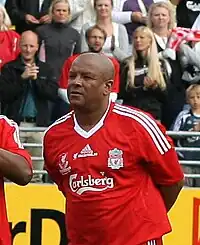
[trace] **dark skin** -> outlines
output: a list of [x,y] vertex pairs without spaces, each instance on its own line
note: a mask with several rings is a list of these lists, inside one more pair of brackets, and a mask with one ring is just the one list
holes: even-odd
[[32,171],[27,161],[24,157],[21,156],[10,152],[1,148],[0,151],[0,171],[1,175],[5,177],[15,183],[19,185],[25,185],[29,183],[32,177]]
[[94,53],[84,53],[75,60],[72,65],[69,73],[69,77],[68,96],[70,103],[73,108],[75,112],[76,118],[79,124],[84,130],[89,131],[101,118],[104,114],[108,106],[109,100],[109,95],[111,91],[113,82],[114,72],[114,68],[112,62],[105,55]]
[[[70,70],[69,77],[68,96],[70,103],[73,108],[75,112],[76,118],[80,126],[86,131],[88,131],[92,129],[102,117],[107,109],[109,101],[109,95],[111,91],[113,80],[114,74],[114,70],[112,62],[105,56],[101,54],[95,53],[84,53],[77,58],[73,63]],[[167,211],[169,211],[175,202],[181,189],[183,185],[183,181],[182,181],[170,186],[159,186],[158,188],[163,198]]]

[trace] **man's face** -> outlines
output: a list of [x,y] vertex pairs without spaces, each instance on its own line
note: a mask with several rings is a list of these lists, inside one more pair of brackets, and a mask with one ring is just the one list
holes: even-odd
[[86,57],[78,57],[78,59],[74,61],[70,70],[69,75],[68,92],[68,96],[70,103],[73,108],[80,108],[84,109],[89,110],[99,104],[103,100],[105,99],[105,96],[111,88],[104,80],[103,74],[99,71],[98,66],[91,57],[91,60],[88,56]]
[[90,33],[89,37],[88,38],[88,46],[90,50],[90,51],[95,52],[97,53],[101,51],[105,41],[104,39],[104,35],[103,34],[100,30],[96,29],[93,29]]
[[21,37],[20,44],[21,54],[25,61],[28,61],[34,59],[35,55],[38,50],[38,40],[37,36],[32,33],[26,33]]

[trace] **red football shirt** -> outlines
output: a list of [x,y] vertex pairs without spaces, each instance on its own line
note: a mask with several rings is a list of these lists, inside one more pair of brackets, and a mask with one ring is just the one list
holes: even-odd
[[[19,140],[19,132],[17,124],[10,120],[6,117],[4,116],[0,116],[0,133],[1,137],[0,144],[0,148],[4,149],[8,151],[19,155],[25,158],[29,164],[31,169],[31,159],[29,155],[23,148]],[[7,217],[6,207],[5,200],[4,185],[3,176],[0,176],[0,245],[11,245],[11,237],[10,230]]]
[[[80,54],[76,54],[74,55],[69,57],[65,62],[63,66],[61,75],[59,81],[59,87],[65,89],[67,89],[68,85],[68,81],[69,71],[73,62]],[[119,63],[115,58],[109,57],[108,58],[113,62],[115,73],[114,80],[112,90],[112,92],[118,93],[119,91],[119,83],[120,79],[119,74],[120,68]]]
[[183,174],[170,138],[165,133],[161,125],[156,123],[152,118],[143,112],[135,109],[111,103],[107,111],[100,121],[88,132],[84,131],[79,125],[73,111],[55,122],[46,132],[44,139],[44,150],[45,166],[50,175],[55,182],[66,197],[66,213],[67,233],[70,241],[70,245],[92,245],[96,244],[101,245],[137,245],[159,237],[171,231],[165,206],[157,185],[171,185],[183,179]]

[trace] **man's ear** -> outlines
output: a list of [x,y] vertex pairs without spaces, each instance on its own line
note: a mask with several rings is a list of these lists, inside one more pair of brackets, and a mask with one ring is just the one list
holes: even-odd
[[110,94],[111,91],[112,93],[113,80],[108,80],[105,82],[105,86],[104,95],[106,95]]

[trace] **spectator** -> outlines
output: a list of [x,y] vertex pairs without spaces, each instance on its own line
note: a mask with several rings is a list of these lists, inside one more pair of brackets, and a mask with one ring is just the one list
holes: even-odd
[[[94,3],[94,7],[97,15],[96,22],[97,25],[105,30],[107,34],[107,37],[102,50],[103,50],[104,54],[108,55],[109,56],[114,57],[120,61],[124,59],[124,58],[128,56],[128,38],[126,30],[124,26],[123,25],[112,22],[112,16],[111,16],[113,4],[112,0],[95,0]],[[82,51],[82,52],[87,51],[88,51],[88,46],[85,37],[85,33],[88,28],[93,25],[95,24],[93,23],[87,23],[83,25],[81,34],[82,40],[82,45],[81,43]]]
[[[0,212],[1,216],[0,227],[0,239],[1,245],[9,245],[13,244],[11,240],[12,240],[10,232],[10,229],[6,212],[6,208],[4,188],[4,182],[3,178],[8,179],[19,185],[25,185],[29,183],[32,177],[32,173],[31,158],[29,154],[25,151],[19,139],[19,130],[17,124],[11,120],[6,117],[1,115],[0,120],[0,133],[1,137],[0,142],[0,171],[1,175],[0,180]],[[15,212],[18,212],[17,207]]]
[[129,23],[128,23],[125,25],[128,33],[129,41],[129,52],[131,55],[132,51],[132,36],[137,27],[141,26],[146,25],[147,21],[147,15],[149,6],[153,3],[153,0],[138,0],[134,1],[130,0],[126,0],[128,1],[124,1],[123,7],[123,11],[132,11],[133,13],[133,22]]
[[80,34],[74,29],[69,26],[68,22],[70,18],[70,12],[69,5],[67,0],[54,0],[51,4],[49,12],[49,15],[52,20],[50,24],[43,25],[36,29],[37,34],[38,33],[41,43],[44,44],[45,52],[45,61],[54,69],[54,73],[58,78],[60,75],[61,69],[66,59],[73,54],[80,53],[81,49],[80,38]]
[[14,24],[17,32],[20,33],[27,30],[33,30],[40,25],[47,24],[45,23],[50,23],[51,19],[48,13],[49,8],[52,1],[50,0],[7,0],[5,6],[13,24]]
[[148,116],[144,112],[109,102],[109,97],[114,76],[114,67],[109,58],[104,55],[95,53],[83,53],[73,62],[70,72],[68,95],[73,111],[68,114],[51,126],[46,132],[44,138],[44,153],[45,167],[66,198],[67,233],[71,245],[101,244],[106,245],[139,245],[156,244],[162,245],[162,236],[171,231],[167,213],[171,208],[176,200],[183,184],[183,175],[171,139],[167,137],[161,125]]
[[[95,21],[95,13],[93,4],[93,0],[84,0],[86,1],[78,0],[69,0],[69,3],[71,11],[72,17],[70,25],[80,32],[81,32],[82,25],[83,25],[89,22],[94,23]],[[121,24],[125,24],[133,21],[135,13],[131,11],[129,11],[123,12],[122,9],[124,1],[125,0],[114,0],[113,3],[112,18],[113,22],[116,22]]]
[[10,30],[11,26],[11,22],[9,17],[5,9],[1,4],[0,6],[0,43],[1,47],[0,52],[0,69],[6,63],[13,60],[18,56],[20,51],[19,46],[19,38],[20,38],[19,34],[12,30]]
[[[91,27],[86,31],[86,35],[85,36],[89,49],[90,52],[98,53],[102,53],[102,48],[106,39],[107,35],[104,29],[100,28],[100,27],[96,25]],[[66,61],[63,67],[62,73],[59,82],[59,91],[58,91],[61,98],[68,103],[69,103],[68,97],[67,94],[68,81],[69,77],[69,71],[73,62],[80,55],[76,55],[69,57]],[[112,92],[110,95],[111,100],[114,101],[117,99],[117,95],[119,91],[119,85],[120,81],[119,80],[119,64],[117,60],[112,57],[108,57],[112,60],[115,70],[115,77],[113,85]]]
[[118,98],[123,100],[123,104],[133,106],[141,109],[152,114],[156,119],[161,120],[162,114],[162,106],[165,101],[166,94],[167,88],[167,76],[165,76],[161,73],[167,73],[163,64],[162,68],[158,58],[157,49],[153,33],[148,27],[142,26],[136,29],[133,36],[133,52],[132,56],[125,60],[122,64],[120,69],[121,73],[120,80],[120,92]]
[[[69,26],[68,22],[70,18],[70,12],[69,5],[67,0],[53,0],[50,8],[49,15],[52,19],[52,23],[41,26],[36,29],[41,41],[40,55],[42,52],[43,54],[42,60],[48,63],[54,71],[54,74],[58,80],[60,76],[62,67],[65,60],[73,54],[80,53],[81,49],[81,45],[80,34],[76,30]],[[52,121],[54,121],[63,115],[67,113],[68,109],[68,105],[62,101],[59,97],[55,104],[52,105]]]
[[175,119],[178,114],[182,109],[185,102],[185,88],[184,84],[182,80],[182,69],[178,55],[176,55],[176,59],[172,60],[168,55],[167,50],[168,45],[168,41],[170,37],[172,28],[176,27],[175,26],[175,17],[173,7],[169,2],[157,2],[159,3],[154,3],[150,6],[149,10],[148,19],[148,25],[152,30],[154,34],[159,54],[159,59],[163,61],[165,64],[169,78],[168,90],[168,94],[164,106],[163,104],[162,122],[166,127],[168,130]]
[[[177,117],[174,125],[172,128],[173,131],[189,131],[200,132],[200,85],[198,84],[192,84],[194,85],[190,85],[186,91],[186,96],[188,104],[190,105],[190,109],[181,111]],[[192,136],[190,137],[182,138],[177,142],[178,146],[185,147],[200,147],[200,136]],[[188,160],[200,160],[200,152],[192,151],[186,151],[184,152],[180,151],[179,154],[181,159]],[[184,164],[183,168],[185,173],[190,174],[200,174],[200,167],[198,166],[185,166]],[[200,187],[200,180],[199,178],[193,179],[195,178],[186,178],[185,184],[188,186],[193,187]]]
[[180,44],[179,51],[181,55],[181,62],[183,70],[184,70],[182,78],[186,83],[187,88],[190,84],[192,84],[196,83],[200,81],[200,43],[199,41],[197,42],[189,42],[191,43],[184,42]]
[[192,28],[192,27],[200,13],[200,5],[199,0],[187,1],[189,0],[171,0],[171,2],[175,5],[176,5],[177,26],[179,27]]
[[[45,127],[50,124],[50,113],[48,105],[48,100],[57,100],[57,92],[58,88],[56,80],[48,64],[42,62],[38,60],[36,55],[38,48],[38,38],[36,34],[31,31],[27,31],[22,34],[20,42],[21,55],[15,60],[6,64],[2,69],[2,72],[0,78],[0,99],[3,105],[5,115],[16,121],[21,127],[31,127],[40,126]],[[21,132],[21,136],[22,142],[40,143],[44,133],[38,132]],[[38,148],[28,148],[32,156],[41,156],[41,149],[37,147]],[[43,170],[43,161],[36,161],[33,166],[35,170]],[[41,175],[34,175],[33,181],[41,181]]]

